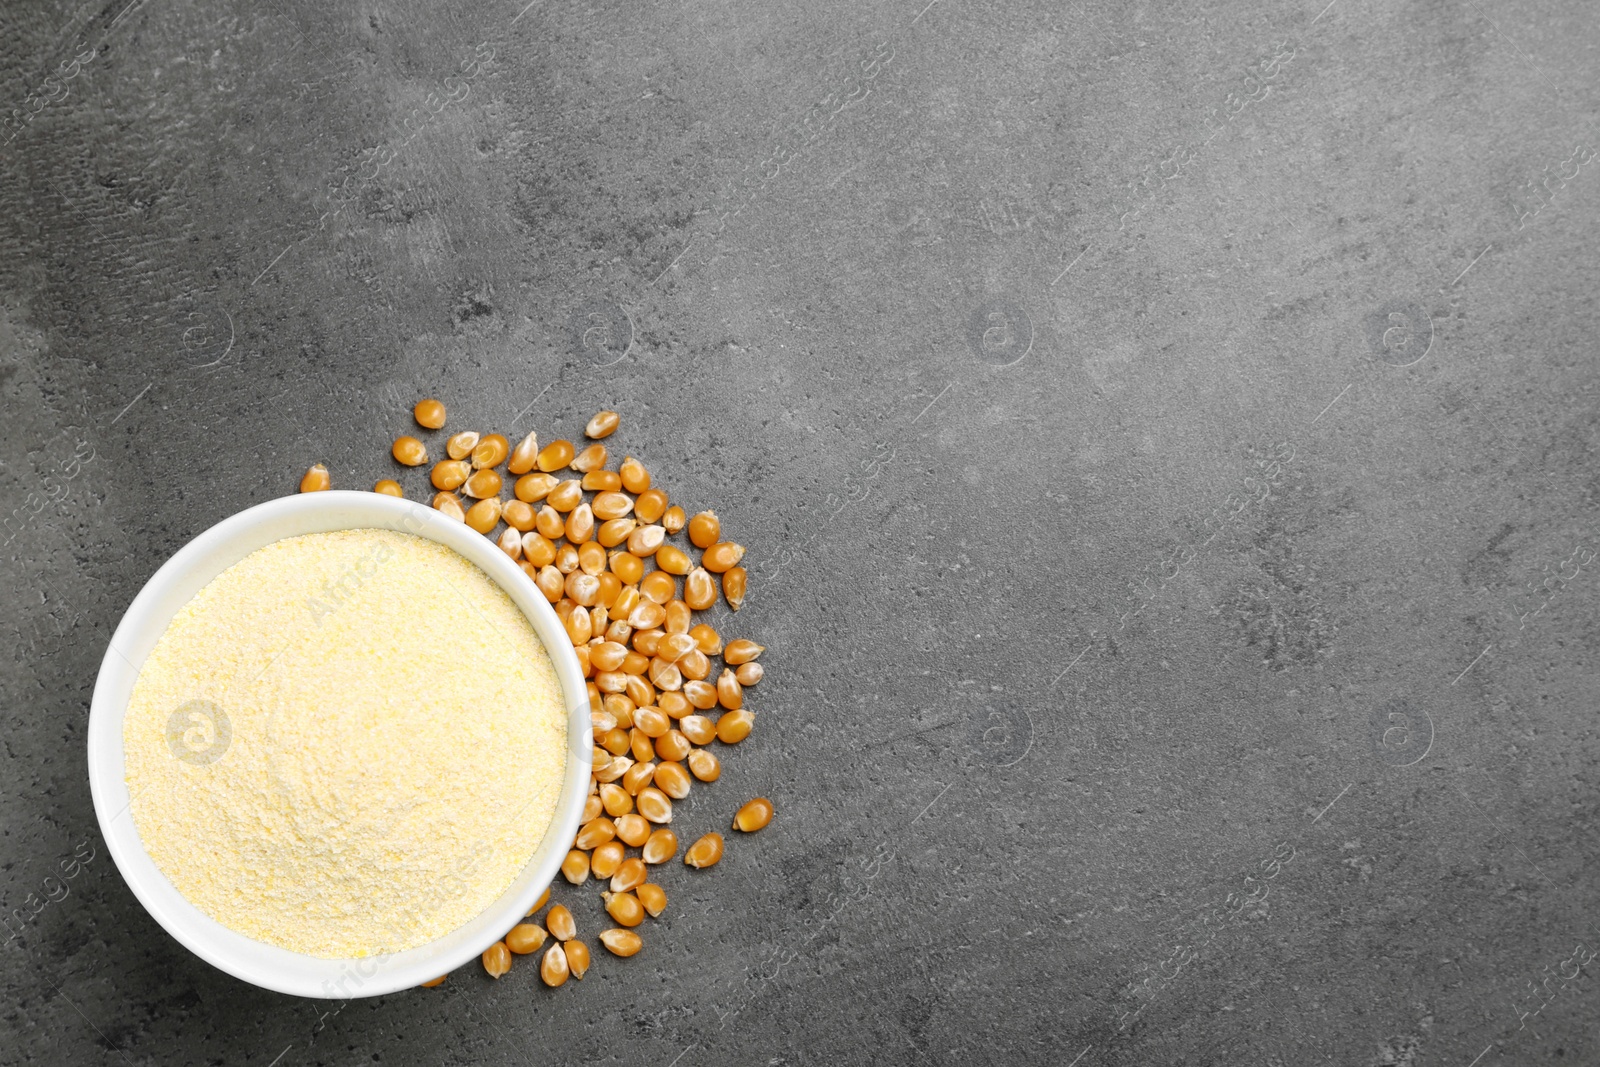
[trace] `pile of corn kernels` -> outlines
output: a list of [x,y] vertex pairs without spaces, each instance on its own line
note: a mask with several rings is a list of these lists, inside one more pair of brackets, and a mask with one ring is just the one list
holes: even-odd
[[[755,715],[744,706],[744,690],[762,681],[761,645],[744,638],[726,641],[710,624],[693,620],[722,598],[737,613],[745,598],[744,546],[722,539],[719,518],[709,509],[688,517],[632,455],[610,470],[605,440],[620,426],[617,412],[601,411],[584,428],[591,442],[580,450],[567,439],[540,446],[531,432],[513,447],[504,435],[464,431],[450,435],[430,472],[434,508],[494,540],[524,571],[557,610],[586,678],[595,740],[591,787],[573,845],[560,870],[575,888],[593,879],[610,884],[602,893],[605,912],[619,925],[597,936],[615,957],[633,957],[644,945],[635,929],[667,908],[666,891],[649,880],[649,869],[675,858],[680,844],[670,827],[673,801],[688,797],[694,782],[715,783],[722,767],[710,744],[735,745],[750,735]],[[551,900],[548,888],[526,918],[482,954],[483,968],[495,979],[509,972],[514,956],[536,953],[553,937],[540,965],[541,979],[552,988],[586,975],[592,960],[569,907],[550,905],[542,926],[532,919]],[[708,832],[685,850],[684,864],[697,870],[717,864],[724,852],[723,836]],[[767,798],[754,798],[738,809],[732,827],[754,833],[770,823],[774,810]],[[406,467],[421,467],[432,460],[427,443],[409,434],[394,440],[392,458]],[[442,431],[447,414],[441,401],[425,398],[412,412],[424,431]],[[331,487],[327,467],[317,463],[300,480],[302,493]],[[400,483],[388,478],[373,486],[377,493],[403,497]],[[686,530],[688,547],[668,541]],[[716,656],[724,665],[711,681]],[[502,499],[509,477],[512,499]]]

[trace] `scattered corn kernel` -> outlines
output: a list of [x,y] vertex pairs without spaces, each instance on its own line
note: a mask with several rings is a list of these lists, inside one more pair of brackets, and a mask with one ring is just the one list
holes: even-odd
[[437,430],[445,424],[446,418],[446,408],[438,399],[428,398],[420,401],[413,407],[413,416],[416,422],[421,426],[428,429]]
[[678,841],[674,832],[664,827],[653,831],[642,848],[641,853],[643,861],[648,864],[655,865],[666,862],[675,856],[678,848]]
[[437,490],[453,491],[465,483],[471,472],[470,464],[460,460],[441,460],[430,470],[430,481]]
[[607,449],[603,444],[595,443],[586,447],[574,457],[570,465],[573,469],[583,473],[587,473],[604,467],[607,457]]
[[686,523],[686,515],[684,509],[674,504],[662,516],[661,523],[669,534],[675,534],[681,531]]
[[722,583],[724,596],[732,610],[737,611],[741,609],[745,599],[748,575],[745,568],[736,566],[728,570],[723,576]]
[[741,638],[728,642],[723,654],[725,662],[731,666],[737,666],[756,659],[765,650],[765,646],[760,645],[753,641]]
[[559,480],[548,474],[540,472],[527,474],[519,478],[514,487],[514,493],[518,499],[530,504],[542,501],[559,484]]
[[644,883],[647,877],[645,862],[639,858],[633,857],[625,860],[613,874],[610,881],[611,892],[623,892],[631,890]]
[[613,840],[600,845],[595,849],[591,858],[591,874],[597,879],[603,880],[612,878],[625,861],[625,846],[619,841]]
[[565,905],[557,904],[550,909],[546,917],[546,927],[551,935],[561,941],[569,940],[576,936],[576,928],[575,921],[570,911]]
[[563,946],[560,942],[553,944],[547,951],[540,966],[540,977],[547,986],[554,988],[566,983],[570,973],[569,963]]
[[547,473],[568,467],[574,456],[574,448],[571,442],[564,440],[558,440],[552,442],[538,453],[536,464],[539,470]]
[[616,921],[627,928],[639,925],[644,919],[644,909],[636,896],[629,892],[613,893],[607,892],[602,895],[607,913]]
[[425,446],[419,439],[409,436],[400,436],[393,443],[391,450],[392,457],[401,464],[410,467],[418,466],[427,462],[429,457]]
[[739,563],[745,552],[744,546],[731,542],[717,542],[704,551],[702,562],[705,568],[714,573],[724,573]]
[[708,571],[701,567],[695,567],[687,573],[684,590],[684,601],[693,610],[707,610],[714,604],[717,598],[717,589],[715,580]]
[[493,433],[483,437],[471,451],[471,462],[474,468],[483,469],[493,468],[504,462],[509,453],[509,442],[504,435]]
[[331,483],[331,479],[327,468],[324,464],[318,463],[310,467],[300,480],[299,491],[303,493],[329,490]]
[[714,865],[719,862],[723,855],[724,843],[722,836],[714,831],[702,837],[689,847],[685,854],[685,864],[700,869]]
[[639,494],[634,506],[635,513],[642,522],[651,523],[657,522],[663,515],[668,507],[668,498],[666,493],[658,488],[651,488]]
[[399,483],[393,480],[385,479],[377,482],[374,486],[374,492],[382,495],[386,495],[394,497],[403,497],[403,491]]
[[503,942],[497,941],[483,952],[481,959],[485,970],[491,978],[497,979],[509,972],[511,965],[511,955],[507,945]]
[[715,782],[720,776],[720,762],[714,754],[705,749],[695,749],[689,753],[687,760],[691,772],[699,779],[704,782]]
[[672,818],[672,804],[670,799],[660,790],[652,786],[646,786],[638,791],[635,797],[636,806],[640,814],[652,823],[661,824],[670,823]]
[[651,827],[648,821],[636,813],[632,812],[615,817],[615,822],[618,840],[631,847],[640,847],[645,844],[651,833]]
[[492,469],[480,469],[471,474],[464,483],[462,490],[466,495],[479,499],[498,496],[501,491],[503,483],[501,477],[498,472]]
[[574,849],[569,851],[561,866],[561,872],[568,882],[574,885],[581,885],[588,879],[590,872],[590,858],[588,854],[582,851]]
[[537,459],[538,449],[537,434],[531,430],[511,451],[507,467],[509,473],[515,475],[523,475],[533,470]]
[[584,942],[576,940],[572,940],[567,942],[562,946],[569,969],[573,977],[582,980],[590,966],[590,951]]
[[673,800],[681,800],[687,798],[691,790],[691,778],[682,763],[668,760],[659,764],[653,777],[653,785]]
[[719,740],[726,744],[736,744],[748,737],[753,725],[753,715],[750,711],[741,710],[724,713],[717,722],[717,735]]
[[461,431],[447,438],[446,451],[451,460],[465,460],[470,456],[480,440],[480,434],[475,431]]
[[738,666],[735,671],[735,676],[741,686],[748,687],[758,684],[764,676],[764,667],[758,662],[748,662]]
[[448,491],[442,491],[435,494],[431,502],[432,507],[448,517],[461,522],[465,522],[465,513],[458,498]]
[[773,805],[767,798],[759,797],[746,802],[734,816],[733,827],[743,832],[752,833],[764,828],[770,823],[774,812]]
[[707,510],[694,515],[688,522],[688,532],[691,543],[701,549],[708,549],[719,541],[721,529],[720,521],[714,512]]
[[637,954],[642,948],[642,939],[635,933],[630,930],[614,928],[602,932],[599,936],[601,943],[614,955],[624,958]]
[[632,457],[627,455],[619,467],[619,474],[625,489],[632,493],[641,494],[651,487],[651,476],[641,463]]
[[652,917],[657,917],[664,912],[667,904],[667,897],[663,889],[658,885],[646,882],[640,885],[634,892],[647,912]]
[[541,948],[547,939],[547,932],[541,927],[535,924],[523,923],[512,928],[505,937],[504,942],[510,952],[522,955],[530,954]]
[[497,496],[477,501],[464,515],[465,523],[479,533],[488,535],[499,522],[501,511],[501,503]]
[[585,428],[585,435],[594,439],[605,438],[613,433],[619,425],[620,417],[616,411],[604,410],[597,413],[590,419]]

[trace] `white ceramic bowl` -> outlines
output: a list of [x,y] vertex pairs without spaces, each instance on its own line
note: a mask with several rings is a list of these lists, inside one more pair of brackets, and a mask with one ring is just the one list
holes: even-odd
[[[99,671],[92,699],[88,732],[88,766],[97,819],[118,869],[140,902],[171,935],[205,961],[253,985],[305,997],[344,999],[376,995],[416,986],[474,959],[523,917],[555,876],[575,834],[589,788],[592,746],[590,710],[580,664],[554,609],[527,576],[487,538],[423,505],[370,492],[328,491],[277,499],[234,515],[194,538],[157,571],[135,598],[115,632]],[[477,566],[505,590],[530,621],[553,661],[568,712],[565,779],[548,833],[518,878],[490,907],[466,925],[430,943],[392,955],[352,959],[318,959],[250,939],[219,924],[188,902],[159,870],[145,850],[132,819],[124,772],[123,719],[139,670],[177,611],[222,571],[254,551],[284,537],[355,528],[380,528],[415,534],[449,546]]]

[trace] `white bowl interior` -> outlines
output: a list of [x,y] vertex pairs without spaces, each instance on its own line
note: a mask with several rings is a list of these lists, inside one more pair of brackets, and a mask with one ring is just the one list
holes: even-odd
[[[99,671],[92,699],[88,732],[88,761],[91,791],[98,821],[116,865],[137,898],[167,931],[201,958],[240,979],[265,988],[306,997],[349,999],[414,987],[474,959],[522,917],[555,876],[575,834],[589,787],[593,736],[586,687],[576,655],[553,608],[528,577],[487,538],[421,504],[369,492],[329,491],[277,499],[237,514],[199,535],[164,564],[137,595],[115,632]],[[548,833],[516,881],[476,919],[437,940],[396,954],[355,959],[318,959],[250,939],[216,922],[187,901],[155,865],[143,846],[129,811],[131,802],[124,775],[123,720],[139,670],[178,610],[223,570],[271,542],[303,534],[355,528],[387,529],[425,537],[456,550],[501,586],[529,619],[555,665],[568,715],[565,778]]]

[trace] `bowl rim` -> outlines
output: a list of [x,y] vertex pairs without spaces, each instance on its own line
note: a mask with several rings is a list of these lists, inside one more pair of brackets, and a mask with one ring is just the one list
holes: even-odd
[[[395,992],[444,975],[478,956],[528,913],[540,894],[553,882],[577,828],[589,792],[592,763],[591,707],[579,659],[554,608],[520,566],[485,536],[423,504],[371,492],[332,490],[273,499],[232,515],[190,539],[149,578],[124,613],[102,659],[91,700],[87,736],[89,783],[97,821],[119,873],[142,905],[170,935],[203,960],[243,981],[278,992],[312,998],[345,1000]],[[148,655],[178,610],[224,569],[263,546],[300,534],[351,529],[383,529],[421,536],[454,549],[505,591],[529,620],[555,668],[567,716],[564,777],[549,827],[523,871],[508,889],[473,920],[433,941],[394,954],[326,960],[253,940],[218,923],[183,898],[146,852],[133,820],[125,773],[123,725],[132,689]]]

